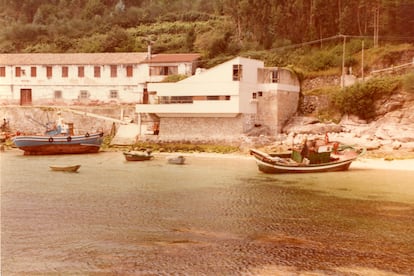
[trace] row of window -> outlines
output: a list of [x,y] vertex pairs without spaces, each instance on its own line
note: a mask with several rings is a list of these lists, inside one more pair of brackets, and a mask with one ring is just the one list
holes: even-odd
[[[15,77],[20,77],[25,76],[29,73],[21,67],[15,67]],[[110,65],[110,77],[114,78],[118,76],[118,65]],[[61,66],[61,78],[65,78],[69,77],[69,66]],[[85,77],[85,66],[77,66],[77,77],[81,78]],[[46,66],[46,78],[52,78],[54,73],[53,70],[54,68],[51,66]],[[133,69],[132,65],[125,66],[126,77],[133,77]],[[94,77],[97,78],[101,77],[101,66],[94,66]],[[37,67],[33,66],[30,69],[30,77],[37,77]],[[5,67],[0,67],[0,77],[6,77],[6,72]]]
[[[149,69],[149,76],[162,76],[173,75],[178,74],[178,66],[151,66]],[[29,73],[21,67],[15,67],[15,77],[20,77],[25,76]],[[118,76],[118,65],[110,65],[110,77],[114,78]],[[69,66],[61,66],[61,78],[69,78]],[[96,78],[101,78],[101,66],[94,66],[93,76]],[[81,78],[85,77],[85,66],[78,66],[77,77]],[[126,77],[133,77],[133,65],[129,65],[125,67],[126,73]],[[52,66],[46,66],[46,78],[52,78],[54,74]],[[33,66],[30,69],[30,77],[37,77],[37,67]],[[6,77],[6,69],[3,65],[0,68],[0,77]]]
[[229,101],[231,96],[227,95],[222,95],[220,96],[161,96],[159,99],[159,103],[162,104],[168,104],[187,103],[193,103],[194,100],[201,101]]
[[[79,95],[79,99],[87,99],[91,96],[90,95],[89,91],[85,90],[80,90]],[[119,98],[119,94],[118,90],[110,90],[109,93],[109,98],[111,99],[115,99]],[[63,94],[61,90],[57,90],[55,91],[54,92],[54,99],[58,100],[63,98]]]

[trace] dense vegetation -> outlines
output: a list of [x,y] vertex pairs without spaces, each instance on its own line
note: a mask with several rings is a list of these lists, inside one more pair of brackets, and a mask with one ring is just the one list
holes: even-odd
[[[354,75],[360,76],[376,68],[396,65],[405,51],[414,51],[414,1],[410,0],[213,0],[21,0],[0,0],[0,22],[3,27],[0,31],[0,52],[143,52],[150,43],[154,53],[200,52],[203,56],[202,66],[209,67],[238,55],[264,60],[267,66],[290,66],[302,79],[315,76],[341,74],[342,66],[352,67]],[[341,112],[354,113],[369,118],[373,113],[370,109],[374,98],[398,87],[403,87],[408,91],[413,91],[413,75],[388,83],[375,80],[349,88],[347,93],[332,100]],[[341,88],[336,87],[324,90],[333,95]],[[183,76],[174,76],[168,81],[179,80]]]
[[[371,44],[380,42],[391,41],[405,42],[414,40],[414,25],[411,18],[414,13],[414,4],[412,0],[298,0],[294,1],[250,0],[105,0],[0,0],[0,19],[3,27],[0,31],[0,52],[103,52],[126,51],[145,51],[148,43],[152,43],[154,52],[201,52],[209,59],[221,56],[229,56],[243,53],[263,50],[284,49],[291,54],[294,45],[315,40],[318,46],[337,44],[343,37],[338,34],[369,40]],[[321,54],[321,63],[312,68],[318,70],[337,62]],[[274,63],[287,63],[286,58],[282,60],[280,51],[268,61]],[[341,49],[335,49],[336,53]]]

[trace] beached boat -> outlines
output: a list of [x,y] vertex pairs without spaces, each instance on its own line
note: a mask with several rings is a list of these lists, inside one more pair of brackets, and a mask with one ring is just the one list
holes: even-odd
[[307,173],[326,172],[343,171],[348,170],[351,164],[359,155],[359,154],[356,150],[348,149],[347,150],[331,152],[332,151],[314,152],[310,152],[307,156],[303,156],[299,150],[293,150],[289,155],[285,154],[277,155],[279,154],[270,154],[251,148],[250,153],[255,159],[259,170],[265,173],[277,174],[278,173]]
[[47,135],[17,136],[13,137],[12,140],[16,147],[24,151],[24,155],[41,155],[64,154],[98,153],[103,140],[103,132],[98,133],[72,136],[68,135],[59,135],[51,136]]
[[167,162],[170,164],[183,165],[185,162],[185,157],[181,155],[177,155],[179,156],[171,157],[167,158]]
[[130,151],[128,152],[123,152],[124,158],[125,156],[126,161],[146,161],[151,160],[154,156],[148,151]]
[[77,172],[81,165],[68,165],[70,166],[64,165],[49,165],[50,169],[54,171],[71,172]]

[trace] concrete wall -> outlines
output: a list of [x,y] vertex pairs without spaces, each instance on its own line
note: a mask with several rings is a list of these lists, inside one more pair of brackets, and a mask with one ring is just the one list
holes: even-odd
[[258,112],[257,113],[256,123],[260,124],[269,128],[270,132],[274,135],[280,133],[283,126],[286,121],[290,119],[293,114],[297,111],[299,98],[299,93],[295,92],[280,91],[274,92],[269,92],[263,93],[263,97],[258,97],[257,108]]
[[285,123],[296,113],[298,109],[299,99],[299,93],[287,91],[278,91],[277,96],[278,107],[277,120],[277,126],[276,133],[280,133]]
[[214,142],[227,141],[236,141],[247,129],[252,127],[253,121],[251,116],[247,115],[240,115],[234,118],[228,118],[218,117],[214,118],[206,117],[176,118],[161,118],[159,130],[160,130],[158,137],[151,135],[147,136],[143,135],[139,138],[142,140],[158,138],[164,141],[206,141]]

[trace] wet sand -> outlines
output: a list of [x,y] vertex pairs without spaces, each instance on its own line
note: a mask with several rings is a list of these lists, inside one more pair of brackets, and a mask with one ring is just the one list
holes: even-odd
[[[410,275],[414,274],[414,192],[408,191],[404,196],[394,192],[393,181],[407,187],[414,174],[412,167],[413,160],[363,160],[353,163],[349,172],[297,177],[292,175],[280,176],[260,174],[250,156],[202,154],[188,156],[188,164],[183,166],[166,165],[166,153],[147,163],[125,162],[121,153],[106,152],[95,155],[38,157],[26,157],[12,150],[1,156],[2,275]],[[48,164],[82,163],[79,173],[72,174],[50,171]],[[367,188],[376,175],[383,186]],[[368,179],[366,184],[359,182],[364,178]],[[356,189],[363,185],[365,190]],[[392,170],[384,171],[382,166]]]

